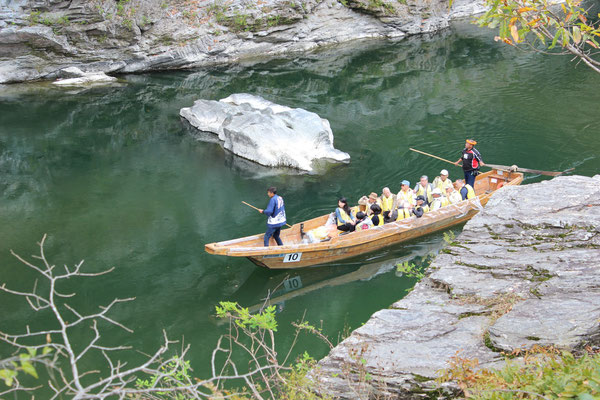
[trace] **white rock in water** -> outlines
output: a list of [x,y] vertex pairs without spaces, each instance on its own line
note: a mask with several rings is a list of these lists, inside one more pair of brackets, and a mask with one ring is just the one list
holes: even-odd
[[316,114],[299,108],[294,109],[270,102],[260,97],[247,94],[235,94],[219,101],[197,100],[192,107],[180,109],[180,115],[199,130],[215,133],[223,143],[224,148],[237,155],[264,165],[274,167],[290,167],[312,172],[312,160],[325,159],[341,162],[349,162],[350,156],[346,153],[333,148],[333,135],[329,122]]
[[77,86],[100,83],[108,83],[112,82],[117,81],[117,78],[109,76],[102,72],[93,72],[87,73],[82,71],[76,67],[70,67],[62,70],[63,76],[68,76],[68,79],[59,79],[51,83],[55,85],[64,86]]

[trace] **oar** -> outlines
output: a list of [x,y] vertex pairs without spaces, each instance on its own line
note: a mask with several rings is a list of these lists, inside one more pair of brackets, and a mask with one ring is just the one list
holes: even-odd
[[[532,169],[522,168],[517,166],[516,172],[517,171],[538,174],[550,176],[558,176],[563,174],[574,170],[574,167],[561,172],[549,171],[536,170]],[[436,159],[456,165],[454,162],[448,160],[425,152],[411,148],[408,148],[412,151],[429,156]],[[492,164],[487,164],[486,162],[485,166],[495,169],[499,169],[509,171],[513,170],[513,168],[508,166]]]
[[409,150],[422,154],[426,155],[430,157],[435,158],[442,161],[452,164],[456,166],[457,165],[453,162],[449,160],[436,156],[432,154],[428,153],[418,150],[411,148],[409,148]]
[[486,164],[485,166],[496,169],[511,171],[511,170],[530,173],[543,175],[550,176],[558,176],[563,174],[574,170],[574,168],[571,168],[564,171],[547,171],[531,169],[523,168],[516,166],[515,165],[516,169],[512,167],[502,165],[490,164]]
[[[242,203],[258,211],[260,211],[260,209],[244,201],[242,201]],[[285,225],[291,228],[292,228],[292,226],[286,223]]]

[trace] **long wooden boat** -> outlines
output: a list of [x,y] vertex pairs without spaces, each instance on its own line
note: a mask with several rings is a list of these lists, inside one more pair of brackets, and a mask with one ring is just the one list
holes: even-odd
[[278,247],[272,238],[269,248],[263,246],[263,233],[255,235],[221,242],[206,244],[204,249],[211,254],[238,257],[246,257],[257,265],[272,269],[291,269],[324,264],[371,252],[457,225],[470,219],[485,205],[493,193],[500,187],[508,185],[519,185],[523,179],[523,174],[518,172],[509,172],[495,169],[477,176],[474,189],[477,197],[457,203],[425,214],[421,218],[413,217],[366,230],[343,234],[339,234],[329,240],[317,243],[303,243],[301,236],[301,223],[305,232],[324,225],[328,218],[328,214],[296,224],[290,228],[281,230],[281,238],[284,244]]

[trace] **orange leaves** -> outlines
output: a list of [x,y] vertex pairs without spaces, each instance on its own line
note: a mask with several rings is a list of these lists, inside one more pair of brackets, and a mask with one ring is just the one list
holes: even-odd
[[515,46],[514,45],[514,43],[508,38],[503,38],[499,36],[495,36],[494,40],[498,42],[499,41],[501,41],[507,44]]
[[593,42],[589,40],[586,40],[586,43],[591,46],[597,49],[598,49],[598,46]]
[[517,10],[519,12],[517,13],[522,13],[532,11],[537,11],[537,9],[533,7],[522,7]]

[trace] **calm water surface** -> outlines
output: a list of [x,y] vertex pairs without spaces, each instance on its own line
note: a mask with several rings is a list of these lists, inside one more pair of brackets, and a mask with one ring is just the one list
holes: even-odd
[[[456,160],[466,137],[475,137],[486,162],[552,170],[576,167],[579,174],[591,176],[599,172],[600,76],[563,58],[519,53],[493,42],[493,32],[462,24],[430,39],[415,38],[398,43],[369,42],[289,59],[201,71],[122,76],[122,86],[79,90],[51,88],[48,84],[0,86],[0,280],[19,290],[29,287],[32,278],[9,253],[10,248],[23,255],[33,254],[42,235],[48,233],[47,254],[53,263],[71,265],[82,259],[92,272],[115,266],[115,271],[107,276],[71,283],[81,294],[74,304],[86,311],[115,297],[136,297],[136,301],[115,309],[114,316],[136,331],[133,335],[108,327],[107,342],[125,342],[150,353],[159,343],[162,329],[192,345],[191,362],[200,376],[207,371],[209,354],[224,329],[212,316],[219,300],[233,300],[251,308],[282,282],[277,291],[280,329],[277,338],[283,347],[290,342],[290,323],[304,317],[335,339],[341,330],[359,327],[374,312],[398,300],[414,282],[395,274],[394,264],[406,260],[427,265],[426,255],[441,248],[441,234],[329,267],[289,273],[264,270],[247,261],[206,255],[202,244],[262,232],[265,218],[240,203],[241,199],[264,208],[266,204],[265,187],[276,185],[285,199],[290,222],[311,218],[333,209],[340,195],[355,199],[388,185],[396,192],[402,179],[414,182],[422,172],[434,176],[448,166],[453,180],[461,170],[408,151],[410,146]],[[219,99],[238,92],[252,93],[288,106],[305,108],[329,119],[335,135],[335,147],[351,154],[351,164],[333,166],[317,176],[274,172],[238,159],[216,144],[196,141],[178,117],[179,108],[189,106],[197,99]],[[33,318],[21,301],[1,294],[0,330],[15,331]],[[321,358],[327,350],[311,338],[302,338],[300,347]],[[543,179],[530,175],[524,184]]]

